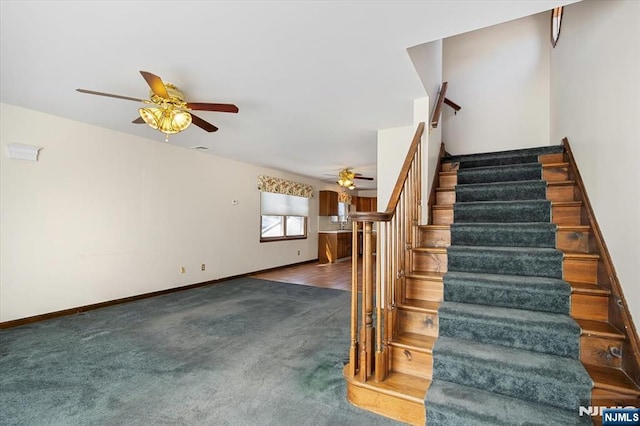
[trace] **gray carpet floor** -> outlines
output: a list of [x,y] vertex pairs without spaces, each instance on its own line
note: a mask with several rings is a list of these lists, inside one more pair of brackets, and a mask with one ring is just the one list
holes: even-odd
[[349,292],[245,278],[241,278],[208,286],[0,331],[0,425],[398,425],[392,421],[352,406],[346,400],[342,368],[347,359],[349,344]]

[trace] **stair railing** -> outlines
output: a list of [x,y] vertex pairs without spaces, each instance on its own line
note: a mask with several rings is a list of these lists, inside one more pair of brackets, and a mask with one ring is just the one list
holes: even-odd
[[454,115],[463,108],[456,103],[446,97],[448,82],[443,82],[440,89],[436,102],[433,109],[433,114],[431,120],[431,129],[435,129],[438,127],[441,116],[442,109],[442,105],[445,104],[450,107],[454,110]]
[[[350,358],[346,374],[364,383],[372,378],[377,382],[383,381],[389,372],[389,344],[396,332],[396,305],[404,299],[405,271],[411,271],[411,256],[406,254],[418,241],[418,226],[421,215],[422,173],[422,152],[421,141],[425,126],[423,121],[418,126],[386,209],[384,212],[357,212],[351,215],[353,224],[352,283],[350,345]],[[358,247],[360,231],[362,235],[362,270],[359,272]],[[362,296],[359,302],[358,289],[362,289]]]

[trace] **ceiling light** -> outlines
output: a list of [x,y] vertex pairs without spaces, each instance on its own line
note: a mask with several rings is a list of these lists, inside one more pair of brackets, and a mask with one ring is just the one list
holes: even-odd
[[339,178],[337,182],[336,182],[339,186],[347,188],[351,190],[355,189],[355,185],[354,181],[355,175],[353,172],[348,169],[343,169],[345,170],[340,171],[338,176]]
[[162,108],[140,108],[139,111],[140,116],[151,128],[158,130],[167,135],[166,140],[168,141],[169,134],[174,134],[182,131],[189,127],[192,121],[192,117],[188,112],[174,109],[170,104],[164,104]]

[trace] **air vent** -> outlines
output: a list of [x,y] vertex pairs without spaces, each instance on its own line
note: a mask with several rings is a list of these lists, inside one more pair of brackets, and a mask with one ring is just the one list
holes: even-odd
[[196,150],[201,151],[208,151],[209,149],[208,147],[200,145],[196,145],[198,146],[193,146],[190,148]]

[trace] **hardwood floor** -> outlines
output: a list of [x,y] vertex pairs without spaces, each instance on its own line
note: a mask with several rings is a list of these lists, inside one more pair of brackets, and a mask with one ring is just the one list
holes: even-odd
[[336,263],[329,263],[321,264],[317,262],[308,263],[281,268],[271,271],[250,275],[255,278],[304,285],[337,289],[347,291],[351,291],[351,281],[352,261],[351,257],[339,259]]

